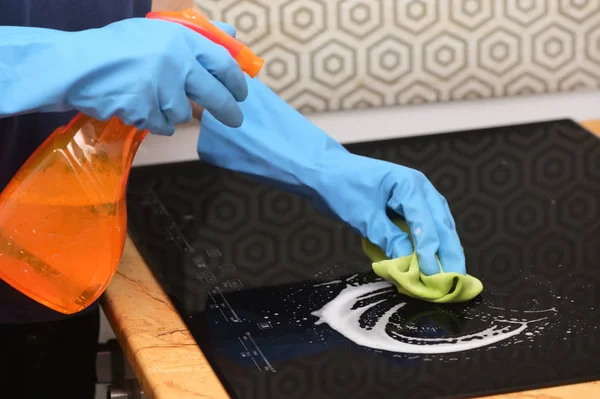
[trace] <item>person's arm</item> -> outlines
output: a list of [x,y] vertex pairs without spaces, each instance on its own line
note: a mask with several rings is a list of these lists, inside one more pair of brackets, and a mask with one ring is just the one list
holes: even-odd
[[414,251],[408,236],[390,220],[387,214],[390,210],[405,218],[411,230],[422,272],[429,275],[444,271],[465,274],[465,258],[447,202],[421,172],[391,163],[352,154],[289,105],[258,80],[248,78],[249,96],[240,106],[246,118],[240,128],[229,128],[219,122],[208,112],[204,114],[197,148],[201,159],[218,166],[248,174],[288,191],[310,198],[321,211],[335,215],[359,232],[364,237],[384,250],[390,258],[406,256]]
[[212,112],[222,122],[230,126],[239,126],[243,118],[237,102],[246,98],[247,88],[242,71],[226,50],[188,28],[170,22],[136,18],[117,22],[102,28],[76,32],[67,32],[40,28],[0,26],[0,118],[23,113],[59,111],[75,109],[102,121],[117,115],[125,123],[160,134],[172,134],[176,124],[188,121],[193,113],[188,98]]
[[[58,62],[59,55],[63,63],[75,63],[77,59],[70,59],[70,52],[60,52],[53,50],[60,41],[65,42],[70,33],[54,30],[38,28],[0,26],[0,93],[0,117],[8,116],[35,111],[60,111],[68,108],[64,101],[64,91],[61,87],[67,88],[70,82],[65,82],[66,76],[53,73],[52,62]],[[71,80],[77,80],[79,76],[72,76]]]

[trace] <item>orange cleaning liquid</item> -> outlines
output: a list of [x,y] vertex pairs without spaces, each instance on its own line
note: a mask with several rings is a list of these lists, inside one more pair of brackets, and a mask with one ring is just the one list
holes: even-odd
[[39,302],[62,313],[74,313],[86,307],[98,298],[107,286],[115,271],[123,250],[127,226],[125,194],[126,184],[134,154],[146,133],[125,125],[115,118],[107,122],[99,122],[80,114],[70,125],[55,132],[32,156],[0,195],[0,275],[9,284]]

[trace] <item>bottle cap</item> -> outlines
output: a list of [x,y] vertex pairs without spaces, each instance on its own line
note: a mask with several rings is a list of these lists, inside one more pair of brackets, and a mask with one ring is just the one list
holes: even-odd
[[236,57],[236,61],[244,72],[248,73],[249,76],[253,78],[259,73],[261,69],[264,64],[264,60],[253,53],[247,46],[243,46]]

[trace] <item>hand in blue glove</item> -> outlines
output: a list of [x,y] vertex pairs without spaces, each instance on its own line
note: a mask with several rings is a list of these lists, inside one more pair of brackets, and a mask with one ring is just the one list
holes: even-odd
[[466,274],[464,256],[451,213],[445,200],[421,172],[398,165],[352,154],[301,115],[256,79],[248,79],[249,97],[240,105],[245,118],[241,128],[233,129],[222,125],[209,113],[204,112],[197,152],[203,160],[225,168],[246,173],[283,189],[312,199],[317,208],[336,215],[369,240],[383,249],[390,258],[406,256],[414,251],[408,236],[392,223],[386,214],[386,210],[392,210],[405,218],[412,232],[422,272],[429,276],[441,271],[435,255],[439,257],[443,271]]
[[244,119],[237,102],[246,99],[247,87],[243,72],[227,50],[186,27],[171,22],[136,18],[114,23],[102,28],[75,32],[66,32],[48,29],[0,26],[0,117],[30,112],[49,112],[75,109],[97,119],[104,120],[116,116],[127,124],[159,134],[172,134],[176,124],[190,120],[193,111],[188,98],[209,111],[221,122],[232,127],[239,127]]

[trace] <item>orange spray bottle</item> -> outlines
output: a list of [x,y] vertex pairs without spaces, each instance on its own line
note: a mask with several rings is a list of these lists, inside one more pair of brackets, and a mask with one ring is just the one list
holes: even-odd
[[[104,291],[115,273],[123,251],[127,230],[127,221],[125,197],[126,185],[133,160],[139,146],[148,132],[126,125],[116,118],[106,121],[98,121],[79,113],[67,126],[59,127],[30,157],[0,194],[0,278],[26,295],[52,309],[67,314],[78,312],[93,303]],[[146,17],[162,19],[182,24],[226,48],[245,72],[254,77],[263,65],[263,60],[253,54],[250,49],[218,28],[198,12],[188,9],[180,12],[151,12]]]

